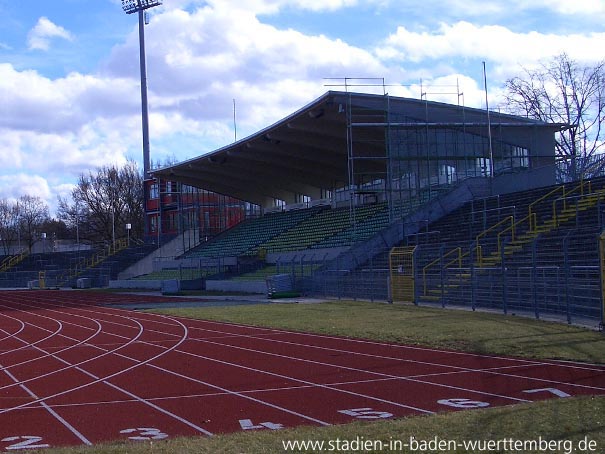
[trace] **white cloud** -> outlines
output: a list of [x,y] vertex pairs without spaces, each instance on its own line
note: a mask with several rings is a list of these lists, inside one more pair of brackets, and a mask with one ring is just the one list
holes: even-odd
[[[509,18],[525,19],[519,15],[532,14],[546,15],[550,13],[563,16],[571,15],[575,18],[563,18],[567,20],[572,20],[578,17],[592,17],[605,15],[605,3],[601,0],[577,0],[573,1],[565,0],[508,0],[504,2],[500,0],[425,0],[422,5],[422,10],[430,12],[437,11],[439,18],[453,17],[464,18],[498,18],[502,20]],[[417,10],[419,5],[415,2],[395,0],[384,0],[389,2],[393,7],[398,6],[408,10],[413,9]]]
[[[233,97],[242,103],[256,104],[259,110],[266,113],[261,117],[255,116],[257,122],[275,121],[274,112],[290,111],[298,100],[308,101],[326,90],[322,87],[323,77],[343,77],[354,73],[359,75],[361,67],[366,76],[382,76],[388,69],[370,52],[322,35],[307,35],[292,29],[283,30],[263,23],[251,11],[221,7],[214,8],[206,7],[191,13],[180,10],[169,11],[155,18],[147,29],[149,88],[153,111],[177,111],[186,118],[197,121],[227,120],[231,117]],[[127,41],[123,46],[116,47],[106,65],[107,77],[138,77],[137,67],[131,64],[138,45],[136,30]]]
[[605,3],[601,0],[576,0],[572,1],[564,0],[533,0],[532,2],[528,2],[525,0],[516,0],[515,3],[520,7],[524,7],[528,9],[541,8],[551,9],[559,14],[565,15],[569,14],[576,15],[600,15],[605,14]]
[[516,33],[505,27],[497,25],[476,25],[462,20],[452,25],[443,23],[435,32],[423,32],[412,31],[403,26],[398,27],[397,31],[386,40],[385,46],[375,52],[385,60],[399,60],[415,62],[448,58],[471,58],[488,59],[500,65],[527,65],[566,52],[579,61],[594,61],[600,57],[593,50],[605,47],[605,33],[576,34],[566,35],[544,34],[536,32]]
[[51,197],[51,191],[46,178],[38,175],[34,175],[23,173],[18,173],[8,176],[4,175],[0,175],[0,198],[11,200],[16,200],[21,196],[25,194],[39,197],[44,200],[48,201]]
[[30,50],[43,50],[45,51],[49,49],[51,39],[55,38],[59,38],[72,41],[73,37],[71,33],[62,27],[55,24],[46,17],[41,17],[35,26],[28,34],[28,45]]
[[[212,9],[224,8],[227,10],[243,10],[259,14],[274,14],[284,9],[295,9],[313,11],[332,11],[355,6],[361,3],[361,0],[324,0],[320,1],[312,0],[209,0],[205,3],[211,5]],[[179,3],[184,7],[183,3],[199,4],[204,2],[197,1],[185,2],[181,1]],[[365,3],[375,3],[375,0],[365,0]]]

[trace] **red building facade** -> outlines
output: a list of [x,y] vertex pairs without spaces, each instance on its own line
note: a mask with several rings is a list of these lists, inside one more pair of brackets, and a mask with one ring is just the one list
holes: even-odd
[[184,232],[194,230],[199,241],[207,241],[249,217],[258,216],[259,208],[249,203],[231,197],[172,181],[156,178],[145,181],[146,238],[148,242],[164,243]]

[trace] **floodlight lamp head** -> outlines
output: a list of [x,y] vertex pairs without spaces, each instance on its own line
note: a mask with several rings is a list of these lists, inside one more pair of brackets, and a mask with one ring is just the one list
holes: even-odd
[[162,0],[122,0],[122,7],[124,11],[128,14],[130,14],[148,9],[162,4]]

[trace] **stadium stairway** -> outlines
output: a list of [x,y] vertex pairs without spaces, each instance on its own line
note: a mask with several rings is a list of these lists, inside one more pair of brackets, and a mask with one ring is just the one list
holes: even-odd
[[125,239],[121,247],[115,247],[112,251],[105,247],[100,249],[60,252],[36,253],[27,255],[11,267],[0,272],[0,288],[27,288],[32,282],[39,286],[38,280],[43,279],[46,287],[76,287],[77,279],[88,278],[92,286],[99,287],[107,286],[108,281],[115,278],[116,274],[132,263],[149,254],[157,246],[132,243],[129,247]]
[[[518,212],[525,213],[525,217],[509,215],[498,221],[489,228],[477,234],[472,242],[462,241],[459,233],[450,234],[447,240],[458,239],[441,245],[430,253],[421,254],[420,267],[421,285],[420,300],[427,301],[460,300],[471,296],[471,266],[475,273],[483,274],[488,282],[491,273],[503,266],[507,266],[507,271],[535,266],[537,257],[545,250],[550,251],[548,264],[556,260],[556,248],[560,248],[563,241],[573,240],[573,232],[594,238],[603,224],[602,216],[605,205],[605,182],[602,178],[591,181],[559,186],[510,195],[503,201],[509,206],[515,207]],[[450,217],[440,220],[437,227],[446,231],[453,230],[471,214],[477,202],[473,202]],[[584,255],[585,263],[598,263],[598,257],[593,257],[589,253]],[[485,211],[493,210],[492,205],[484,201]],[[563,259],[560,252],[558,260]]]

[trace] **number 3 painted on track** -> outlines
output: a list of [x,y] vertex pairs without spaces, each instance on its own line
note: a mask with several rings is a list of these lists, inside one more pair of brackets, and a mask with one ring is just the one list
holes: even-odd
[[138,441],[155,440],[159,440],[163,439],[168,438],[168,435],[155,428],[131,428],[120,431],[121,434],[136,434],[127,438]]

